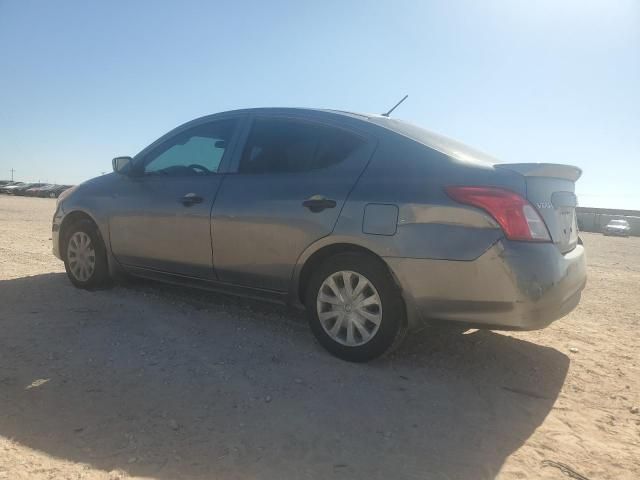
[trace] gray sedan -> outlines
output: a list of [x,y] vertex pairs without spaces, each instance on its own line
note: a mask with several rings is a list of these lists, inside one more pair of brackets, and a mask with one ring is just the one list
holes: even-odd
[[308,109],[251,109],[216,114],[188,122],[165,135],[133,157],[114,158],[113,173],[95,178],[61,194],[53,221],[53,251],[64,263],[71,282],[79,288],[100,288],[121,273],[306,307],[311,328],[319,342],[334,355],[350,361],[368,361],[399,345],[406,333],[426,325],[447,324],[459,327],[526,330],[542,328],[575,308],[586,282],[584,249],[577,236],[575,182],[582,173],[577,167],[555,164],[504,164],[459,143],[405,122],[383,116]]
[[631,228],[628,222],[624,219],[613,219],[604,227],[603,232],[605,236],[609,235],[616,236],[622,236],[626,237],[629,236]]

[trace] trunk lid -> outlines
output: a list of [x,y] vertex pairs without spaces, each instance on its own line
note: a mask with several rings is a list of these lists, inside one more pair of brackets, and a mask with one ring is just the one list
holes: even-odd
[[578,241],[578,232],[575,208],[577,204],[577,198],[575,194],[575,183],[582,174],[581,168],[569,165],[540,163],[516,163],[512,164],[495,164],[496,168],[514,171],[525,177],[526,189],[526,197],[537,210],[545,222],[553,241],[563,254],[575,248]]

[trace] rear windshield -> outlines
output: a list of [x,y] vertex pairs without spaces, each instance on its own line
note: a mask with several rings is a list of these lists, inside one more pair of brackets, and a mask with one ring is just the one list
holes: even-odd
[[460,142],[417,126],[410,123],[395,119],[383,117],[369,117],[370,121],[436,150],[462,162],[485,165],[493,165],[501,162],[495,158],[485,153],[472,148]]
[[615,225],[620,225],[625,226],[628,224],[626,220],[612,220],[610,223],[610,224]]

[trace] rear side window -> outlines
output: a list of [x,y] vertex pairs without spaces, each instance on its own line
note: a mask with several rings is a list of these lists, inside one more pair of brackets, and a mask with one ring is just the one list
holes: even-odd
[[248,174],[283,173],[293,173],[306,172],[326,168],[344,161],[365,143],[362,138],[340,129],[322,125],[285,119],[256,119],[254,123],[241,158],[239,172]]

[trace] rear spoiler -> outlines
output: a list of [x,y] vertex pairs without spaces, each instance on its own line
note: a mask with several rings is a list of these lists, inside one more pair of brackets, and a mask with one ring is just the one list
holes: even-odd
[[582,173],[581,169],[574,166],[561,164],[543,163],[509,163],[507,164],[495,164],[494,167],[504,169],[511,170],[519,173],[524,176],[533,177],[544,177],[559,178],[569,180],[573,182],[577,181],[580,177]]

